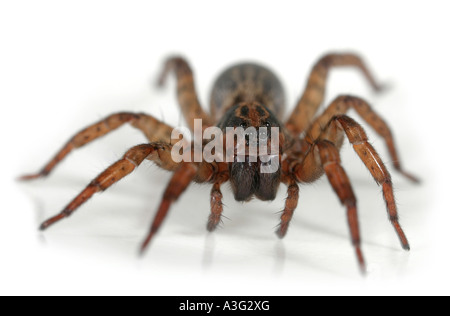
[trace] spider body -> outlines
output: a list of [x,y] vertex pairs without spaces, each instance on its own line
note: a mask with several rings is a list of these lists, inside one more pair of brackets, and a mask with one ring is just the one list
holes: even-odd
[[[77,133],[64,146],[38,173],[21,177],[22,181],[47,176],[61,160],[72,151],[128,123],[144,133],[150,142],[133,147],[126,152],[123,157],[100,174],[58,214],[43,223],[40,229],[45,229],[60,220],[69,216],[96,193],[104,190],[131,172],[145,160],[150,160],[162,168],[173,172],[147,236],[142,245],[141,252],[145,249],[161,225],[171,206],[192,182],[212,184],[210,198],[211,210],[207,225],[208,231],[213,231],[220,222],[223,210],[221,186],[230,181],[235,200],[244,202],[252,199],[271,200],[275,198],[281,183],[287,186],[287,196],[276,234],[281,238],[285,236],[299,199],[299,183],[312,183],[325,173],[341,203],[346,208],[351,237],[361,271],[365,271],[365,263],[362,252],[357,213],[356,199],[348,177],[340,162],[339,151],[345,138],[352,144],[353,148],[372,175],[377,184],[381,185],[388,215],[404,249],[409,250],[409,243],[399,223],[390,174],[373,147],[369,144],[363,128],[354,120],[344,113],[353,108],[385,141],[396,170],[416,183],[416,178],[402,169],[390,129],[382,118],[361,98],[346,95],[338,96],[321,114],[317,112],[324,99],[326,80],[330,69],[340,66],[353,66],[360,70],[376,92],[381,89],[360,58],[353,54],[328,54],[319,59],[311,70],[305,90],[287,120],[284,119],[285,97],[282,85],[273,72],[262,66],[251,63],[238,64],[227,69],[218,77],[213,86],[210,101],[210,114],[204,111],[198,100],[191,68],[183,58],[173,57],[166,61],[159,83],[164,83],[168,73],[174,72],[177,80],[177,97],[181,110],[190,129],[195,129],[195,119],[201,119],[203,131],[214,125],[224,132],[229,128],[253,129],[257,135],[245,134],[244,155],[229,161],[175,161],[171,155],[173,144],[168,141],[174,128],[147,114],[124,112],[113,114]],[[252,145],[263,144],[271,148],[266,156],[260,155],[262,147],[258,147],[258,155],[253,161],[250,153]],[[232,151],[239,151],[238,144],[233,136]],[[261,172],[269,165],[273,167],[270,172]],[[268,161],[263,157],[271,157]]]
[[[226,127],[253,127],[257,130],[261,127],[282,127],[282,118],[285,108],[285,94],[280,81],[274,73],[265,67],[254,63],[242,63],[231,66],[221,73],[216,80],[213,86],[210,99],[210,110],[213,117],[218,121],[218,125],[224,133]],[[249,162],[247,156],[247,161],[230,163],[228,167],[229,171],[231,187],[236,201],[249,201],[254,197],[265,201],[275,199],[281,179],[281,168],[272,173],[260,173],[261,162],[259,158],[256,162]],[[271,137],[269,128],[268,133],[269,143]],[[283,141],[284,135],[280,135]],[[279,152],[283,150],[281,145]]]
[[[257,102],[261,105],[263,105],[265,109],[259,109],[258,116],[264,116],[269,114],[264,110],[269,109],[277,118],[282,118],[285,110],[285,94],[281,82],[273,72],[265,67],[254,63],[242,63],[230,67],[221,73],[216,80],[211,91],[210,102],[210,109],[212,117],[217,121],[220,121],[224,114],[232,107],[242,102]],[[246,111],[240,113],[247,117]]]
[[[249,201],[253,196],[265,201],[275,199],[281,179],[281,170],[279,167],[275,172],[267,173],[261,173],[261,165],[263,162],[259,158],[253,162],[249,161],[249,155],[246,155],[244,162],[238,162],[236,156],[234,162],[228,164],[230,181],[234,196],[237,201]],[[263,135],[269,139],[267,140],[270,144],[271,138],[270,130],[266,127],[276,127],[280,128],[281,124],[276,117],[263,105],[257,102],[242,102],[234,106],[231,106],[225,113],[223,118],[218,125],[225,133],[225,128],[230,127],[236,128],[239,127],[245,128],[252,127],[258,130],[262,127],[266,128],[268,132]],[[281,142],[278,151],[282,154],[283,146],[283,142]],[[259,132],[257,142],[259,142],[259,138],[264,137]],[[285,139],[282,134],[281,140]],[[247,140],[246,145],[249,145]]]

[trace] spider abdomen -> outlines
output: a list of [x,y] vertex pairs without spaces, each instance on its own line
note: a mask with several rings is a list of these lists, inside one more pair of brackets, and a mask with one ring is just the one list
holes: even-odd
[[211,94],[210,99],[211,114],[216,121],[219,121],[227,110],[238,103],[243,102],[251,102],[255,101],[261,103],[279,118],[283,117],[285,105],[285,96],[283,88],[280,81],[272,71],[263,66],[252,63],[241,63],[230,67],[221,73],[214,83]]

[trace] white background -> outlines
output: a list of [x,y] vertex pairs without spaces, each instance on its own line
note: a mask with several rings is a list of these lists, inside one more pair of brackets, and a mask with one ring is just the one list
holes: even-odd
[[[450,50],[448,46],[448,3],[444,1],[365,1],[229,1],[220,2],[204,1],[26,1],[2,2],[0,6],[0,87],[2,156],[0,231],[0,295],[29,294],[248,295],[381,294],[386,295],[449,294],[449,213],[446,185],[448,149],[448,79]],[[241,60],[259,61],[273,69],[285,84],[290,109],[302,90],[311,65],[326,51],[349,51],[360,53],[379,80],[389,84],[392,89],[381,95],[374,95],[356,70],[335,70],[330,76],[327,93],[327,103],[340,93],[351,93],[366,98],[392,127],[404,166],[423,180],[421,186],[413,185],[396,173],[392,172],[402,223],[413,247],[410,253],[403,252],[387,219],[380,191],[348,144],[343,148],[342,159],[357,194],[364,250],[369,269],[368,277],[361,278],[350,242],[344,210],[324,178],[312,185],[301,185],[300,202],[287,237],[281,243],[273,233],[285,196],[285,187],[281,187],[278,197],[273,203],[252,202],[243,205],[234,201],[228,189],[224,188],[225,218],[223,227],[213,234],[206,234],[205,225],[209,210],[209,185],[193,185],[174,206],[146,256],[138,260],[137,249],[146,232],[170,175],[145,162],[138,170],[103,194],[96,196],[70,218],[59,223],[44,233],[36,231],[40,222],[59,211],[99,172],[120,157],[126,149],[145,140],[141,134],[128,126],[72,154],[47,179],[24,183],[13,181],[18,175],[39,170],[74,132],[115,111],[145,111],[175,126],[182,122],[175,100],[173,79],[160,91],[153,84],[165,57],[173,53],[185,55],[193,67],[200,99],[206,108],[212,80],[224,67]],[[392,165],[382,140],[368,130],[372,142],[392,170]]]

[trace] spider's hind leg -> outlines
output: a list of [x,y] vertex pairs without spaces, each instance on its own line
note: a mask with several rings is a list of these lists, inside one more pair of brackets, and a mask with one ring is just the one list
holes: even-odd
[[310,126],[317,111],[324,100],[326,83],[328,76],[330,70],[336,67],[347,66],[352,66],[359,69],[375,91],[381,91],[383,87],[378,84],[361,58],[353,53],[348,53],[328,54],[319,59],[312,69],[308,79],[307,85],[302,95],[293,111],[285,124],[286,128],[294,135],[299,135],[303,132]]
[[192,69],[184,58],[174,56],[167,59],[165,63],[158,82],[159,86],[163,86],[169,73],[173,71],[175,74],[177,81],[177,94],[178,102],[184,117],[189,127],[193,132],[194,129],[194,119],[201,119],[202,121],[203,128],[213,125],[213,121],[209,114],[204,111],[199,101],[195,87]]

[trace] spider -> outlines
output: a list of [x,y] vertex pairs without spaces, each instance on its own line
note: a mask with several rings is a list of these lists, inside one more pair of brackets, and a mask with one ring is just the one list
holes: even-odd
[[[160,85],[164,84],[169,73],[174,72],[177,83],[177,100],[190,131],[195,129],[195,119],[201,119],[202,131],[214,125],[223,130],[228,127],[279,127],[277,159],[280,163],[274,172],[263,174],[259,168],[264,164],[261,159],[250,161],[246,152],[246,160],[220,161],[174,161],[171,154],[174,145],[170,142],[173,127],[147,114],[126,112],[115,113],[75,134],[39,173],[22,176],[20,180],[28,180],[47,176],[70,152],[91,142],[127,123],[144,133],[149,142],[132,147],[124,156],[101,173],[58,214],[43,222],[39,229],[44,229],[69,216],[96,193],[103,191],[130,173],[145,160],[150,160],[163,169],[173,172],[148,233],[140,249],[142,253],[159,229],[171,206],[181,195],[191,182],[211,184],[210,203],[211,210],[207,223],[207,231],[213,231],[221,221],[223,209],[221,186],[229,181],[235,200],[245,202],[255,197],[261,200],[274,200],[281,182],[287,186],[287,196],[276,233],[281,238],[285,236],[299,199],[299,183],[311,183],[325,174],[340,201],[346,209],[351,238],[361,272],[365,270],[365,260],[362,252],[355,195],[348,177],[340,162],[339,151],[346,137],[377,183],[381,185],[389,219],[394,228],[403,249],[410,250],[407,238],[399,223],[390,174],[377,153],[370,143],[363,128],[353,119],[344,113],[353,108],[385,141],[395,169],[413,182],[419,181],[416,177],[404,171],[400,163],[391,131],[385,122],[366,101],[356,96],[342,95],[335,98],[322,114],[317,112],[324,99],[327,76],[333,67],[352,66],[360,70],[375,92],[382,89],[359,56],[351,53],[329,53],[320,58],[314,65],[309,75],[306,87],[289,117],[283,120],[285,98],[282,85],[273,72],[265,67],[254,63],[242,63],[229,67],[218,77],[213,86],[210,99],[210,113],[205,112],[198,100],[191,68],[184,58],[176,56],[167,59],[159,80]],[[270,142],[275,141],[269,133],[268,138]],[[247,137],[246,148],[250,144]]]

